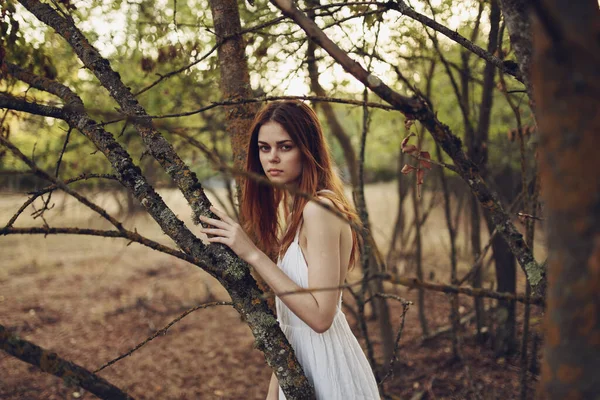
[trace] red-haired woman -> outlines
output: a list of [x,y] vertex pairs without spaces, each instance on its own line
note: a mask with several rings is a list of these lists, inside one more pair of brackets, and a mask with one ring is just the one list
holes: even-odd
[[[301,290],[336,287],[343,284],[349,267],[358,257],[358,235],[347,222],[317,204],[302,197],[247,179],[244,187],[241,210],[245,227],[241,227],[220,210],[212,209],[222,220],[201,217],[202,222],[213,227],[201,229],[209,236],[208,242],[224,243],[255,269],[276,294]],[[276,298],[278,320],[309,380],[314,386],[317,398],[330,400],[379,399],[378,389],[372,370],[341,309],[341,289],[299,293]],[[317,116],[311,108],[299,101],[270,102],[256,116],[253,124],[247,158],[247,170],[267,176],[270,181],[286,185],[317,197],[320,201],[338,209],[347,219],[358,223],[357,215],[343,193],[342,183],[334,172],[330,155]],[[286,399],[273,373],[267,399]],[[287,221],[287,229],[281,238],[277,237],[282,230],[278,210],[281,202]],[[267,254],[279,254],[277,265]]]

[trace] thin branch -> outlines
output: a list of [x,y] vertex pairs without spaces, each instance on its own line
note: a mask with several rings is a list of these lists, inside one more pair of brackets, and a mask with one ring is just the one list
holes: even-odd
[[121,223],[109,214],[105,210],[89,200],[85,196],[81,195],[68,187],[65,183],[58,179],[53,177],[41,169],[31,160],[20,151],[17,147],[4,137],[0,136],[0,143],[6,147],[17,157],[27,164],[34,173],[41,178],[53,183],[58,186],[62,190],[74,197],[80,202],[96,212],[111,223],[120,231],[124,230],[124,229]]
[[308,193],[291,186],[271,181],[263,175],[243,170],[239,170],[228,165],[223,161],[208,147],[191,136],[180,131],[172,131],[170,132],[181,137],[200,150],[206,155],[215,168],[217,170],[231,176],[241,176],[254,181],[262,185],[269,186],[284,191],[288,191],[291,195],[305,198],[316,203],[319,206],[329,211],[349,224],[360,233],[364,227],[348,219],[346,215],[341,212],[335,207],[321,201],[316,197]]
[[94,371],[92,371],[96,374],[108,367],[114,364],[120,360],[130,355],[157,337],[161,335],[166,335],[169,329],[176,323],[191,313],[199,309],[207,308],[213,306],[223,305],[227,305],[231,306],[234,304],[232,302],[222,301],[217,302],[212,302],[198,305],[189,309],[184,312],[179,316],[162,328],[127,352],[117,357],[106,363]]
[[5,109],[25,112],[31,114],[60,119],[64,119],[64,113],[63,109],[55,107],[27,101],[10,95],[0,93],[0,109]]
[[499,69],[512,76],[519,81],[523,82],[522,76],[517,64],[512,62],[506,62],[483,49],[454,31],[426,16],[417,12],[406,4],[403,0],[397,0],[385,3],[386,6],[412,18],[440,33],[459,44],[479,57],[491,63]]
[[[326,102],[344,104],[348,104],[358,106],[364,106],[365,102],[357,100],[326,97],[314,96],[265,96],[265,97],[245,99],[226,100],[217,102],[213,102],[208,105],[195,110],[178,113],[159,115],[151,115],[146,118],[159,119],[183,117],[197,114],[221,106],[226,106],[253,103],[258,103],[281,100],[304,100],[316,102]],[[393,111],[394,107],[383,104],[371,102],[369,102],[365,105],[372,108],[376,108]],[[125,120],[129,118],[135,118],[131,116],[125,115],[123,117],[104,122],[99,125],[104,126]]]
[[389,378],[394,376],[394,365],[398,359],[399,342],[400,342],[405,324],[405,317],[408,310],[412,302],[408,302],[396,296],[389,294],[378,293],[374,296],[384,296],[388,298],[396,299],[402,303],[403,307],[400,326],[396,338],[392,358],[390,359],[387,371],[383,378],[379,381],[378,386],[380,386]]
[[[51,192],[60,187],[58,184],[54,184],[34,192],[30,192],[31,196],[19,209],[7,223],[6,227],[12,227],[17,219],[28,206],[32,203],[40,196],[46,193]],[[78,176],[64,181],[65,184],[69,184],[76,181],[85,180],[92,178],[102,178],[116,180],[118,179],[115,175],[105,174],[82,174]],[[22,172],[25,173],[33,173],[33,171]]]
[[351,289],[352,287],[362,285],[364,281],[379,280],[397,285],[413,288],[418,288],[451,294],[460,294],[472,297],[482,297],[503,300],[510,300],[520,302],[526,304],[531,304],[545,308],[545,299],[534,295],[528,301],[525,295],[519,294],[500,292],[482,288],[475,288],[463,286],[440,284],[433,282],[423,281],[416,278],[399,277],[384,273],[382,274],[374,274],[366,278],[353,282],[335,286],[315,288],[303,288],[292,291],[277,293],[266,293],[262,295],[263,300],[275,296],[279,298],[296,294],[320,292],[323,291],[336,291],[342,289]]
[[327,52],[347,71],[382,98],[404,114],[409,119],[419,120],[426,128],[434,139],[452,159],[460,175],[469,186],[483,208],[489,212],[494,223],[514,254],[538,297],[544,294],[546,286],[546,272],[535,260],[531,251],[523,239],[523,235],[517,230],[500,203],[480,175],[477,167],[466,155],[461,148],[462,144],[459,138],[453,134],[449,127],[438,120],[435,114],[424,100],[418,97],[409,98],[394,91],[376,76],[363,68],[360,64],[350,58],[348,54],[327,37],[319,27],[305,15],[297,9],[291,0],[271,0],[286,15],[293,19],[307,34],[311,39],[317,43]]
[[523,303],[536,305],[541,307],[545,307],[545,302],[544,298],[537,296],[532,296],[528,301],[525,295],[521,294],[498,292],[482,288],[473,288],[460,286],[439,284],[425,281],[420,281],[416,278],[394,277],[389,277],[384,275],[380,278],[395,284],[412,288],[419,288],[446,293],[455,293],[467,295],[473,297],[483,297],[492,298],[500,300],[511,300]]
[[207,266],[207,260],[203,258],[194,257],[180,251],[153,241],[137,233],[126,230],[121,231],[107,230],[100,230],[84,228],[62,227],[53,228],[51,227],[40,227],[18,228],[8,226],[0,229],[0,236],[12,234],[41,234],[45,235],[52,234],[64,234],[85,235],[112,238],[123,238],[127,239],[131,242],[135,242],[145,246],[188,262],[207,270],[210,273]]

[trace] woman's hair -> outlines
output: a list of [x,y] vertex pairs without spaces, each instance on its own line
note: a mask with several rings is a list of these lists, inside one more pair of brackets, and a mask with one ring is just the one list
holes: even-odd
[[[309,106],[298,100],[272,102],[264,106],[256,115],[251,128],[251,134],[248,148],[246,170],[265,176],[259,157],[258,136],[261,126],[269,122],[277,122],[284,128],[301,152],[302,170],[297,189],[316,197],[318,191],[326,189],[330,191],[318,194],[331,200],[337,209],[349,220],[360,226],[360,221],[352,205],[344,195],[342,182],[334,172],[329,150],[316,114]],[[277,237],[281,227],[277,210],[282,199],[284,199],[284,211],[286,215],[290,212],[286,200],[288,193],[268,185],[261,184],[246,177],[243,189],[241,207],[241,215],[244,229],[252,238],[260,249],[271,257],[277,254],[282,256],[293,241],[302,217],[302,212],[309,199],[295,195],[291,213],[291,218],[286,232],[280,242]],[[359,252],[359,236],[353,227],[352,231],[353,243],[349,266],[353,266]]]

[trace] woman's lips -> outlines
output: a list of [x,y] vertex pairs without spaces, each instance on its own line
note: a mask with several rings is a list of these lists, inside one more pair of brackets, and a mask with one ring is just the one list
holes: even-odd
[[283,173],[283,171],[279,170],[269,170],[268,173],[272,176],[277,176]]

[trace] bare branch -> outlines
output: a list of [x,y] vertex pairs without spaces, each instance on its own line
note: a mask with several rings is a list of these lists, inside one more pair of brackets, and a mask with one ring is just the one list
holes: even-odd
[[125,238],[132,242],[136,242],[148,247],[191,263],[204,269],[210,272],[207,263],[207,259],[194,257],[146,238],[136,232],[132,232],[127,230],[119,231],[109,230],[111,231],[81,228],[58,227],[60,228],[44,227],[17,228],[8,226],[0,229],[0,236],[11,234],[70,234],[95,236],[111,238]]
[[385,3],[386,6],[412,18],[418,21],[449,38],[483,59],[491,63],[498,68],[506,73],[515,77],[518,81],[523,82],[523,78],[517,64],[513,62],[508,62],[504,61],[476,45],[456,32],[451,30],[445,26],[426,16],[417,12],[406,4],[403,0],[397,0]]
[[4,326],[0,325],[0,349],[12,356],[37,367],[42,371],[56,376],[63,379],[65,383],[79,386],[101,398],[108,399],[125,399],[129,400],[133,398],[126,393],[103,378],[76,364],[60,357],[55,353],[47,350],[29,341],[22,339],[15,335],[10,333]]
[[55,107],[27,101],[10,95],[0,93],[0,109],[6,109],[25,112],[36,115],[60,119],[64,119],[64,113],[63,109]]
[[[325,102],[354,105],[359,106],[364,106],[365,102],[356,100],[314,96],[265,96],[265,97],[246,99],[227,100],[218,102],[213,102],[208,105],[195,110],[179,113],[159,115],[154,115],[148,116],[148,118],[157,119],[184,117],[197,114],[221,106],[226,106],[250,103],[257,103],[280,100],[306,100],[316,102]],[[391,111],[395,108],[384,104],[369,102],[365,105],[372,108],[377,108]],[[103,126],[122,121],[131,117],[125,115],[124,117],[108,121],[101,124]]]
[[161,335],[167,335],[168,329],[178,322],[186,316],[195,311],[199,309],[207,308],[213,306],[223,305],[227,305],[231,306],[234,303],[223,301],[213,302],[198,305],[187,310],[175,319],[146,339],[127,352],[106,363],[99,368],[94,371],[95,374],[112,365],[122,359],[130,355],[157,337]]
[[65,183],[58,179],[53,177],[41,169],[31,160],[26,156],[15,146],[7,139],[0,135],[0,144],[5,146],[17,157],[27,164],[36,175],[48,181],[53,183],[59,187],[64,191],[74,197],[80,202],[96,212],[116,227],[119,231],[124,230],[122,224],[109,214],[105,210],[89,200],[84,196],[69,188]]
[[311,293],[325,291],[336,291],[340,289],[351,289],[352,287],[362,285],[364,281],[376,280],[380,280],[394,284],[411,288],[420,288],[428,290],[452,294],[461,294],[473,297],[483,297],[504,300],[511,300],[523,303],[536,305],[541,307],[545,307],[545,301],[542,297],[534,296],[528,300],[525,295],[521,294],[498,292],[486,289],[461,286],[440,284],[421,280],[415,278],[394,276],[386,273],[375,274],[357,281],[336,286],[316,288],[304,288],[293,291],[278,293],[279,294],[267,293],[261,297],[265,299],[274,296],[281,297],[304,293]]
[[454,135],[448,126],[440,122],[424,99],[405,97],[394,91],[377,77],[366,70],[358,63],[351,59],[348,55],[326,36],[318,26],[295,7],[293,2],[289,0],[271,0],[275,5],[302,27],[310,38],[323,47],[344,69],[394,107],[405,114],[408,119],[417,119],[425,126],[435,140],[453,160],[458,172],[482,205],[490,214],[495,225],[517,259],[536,295],[544,295],[546,284],[546,271],[535,260],[531,251],[523,239],[522,235],[515,227],[510,218],[478,172],[478,168],[462,151],[460,139]]
[[[34,192],[30,192],[31,196],[19,209],[7,223],[6,227],[12,227],[17,219],[28,206],[32,203],[40,196],[46,193],[51,192],[60,187],[58,184],[53,184],[42,189]],[[69,184],[76,181],[85,180],[92,178],[104,178],[108,179],[117,180],[117,177],[115,175],[105,174],[82,174],[78,176],[64,181],[65,184]],[[21,172],[24,174],[29,173],[33,173],[33,171]]]
[[398,359],[399,342],[400,342],[405,324],[405,317],[408,310],[412,302],[407,301],[397,296],[391,294],[381,293],[376,293],[375,296],[380,297],[391,298],[401,302],[403,307],[400,326],[398,332],[396,336],[393,354],[389,362],[387,373],[384,376],[378,383],[380,387],[389,377],[393,378],[394,372],[394,365]]

